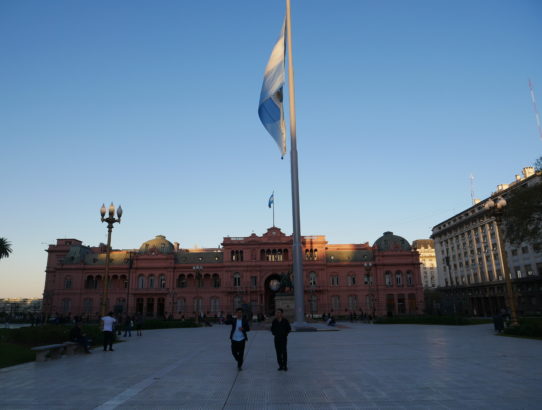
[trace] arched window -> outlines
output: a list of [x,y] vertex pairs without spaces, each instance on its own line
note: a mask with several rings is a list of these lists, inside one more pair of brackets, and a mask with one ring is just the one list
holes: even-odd
[[93,311],[93,302],[92,298],[85,298],[83,301],[83,312],[87,314],[91,314]]
[[220,301],[218,297],[212,297],[210,301],[211,303],[211,309],[210,309],[212,313],[216,313],[215,314],[220,312]]
[[143,314],[144,303],[144,299],[142,298],[137,298],[136,301],[136,313],[141,314]]
[[179,313],[184,313],[186,309],[186,302],[185,298],[178,298],[176,302],[176,312]]
[[214,288],[219,288],[220,286],[220,278],[218,274],[213,274],[212,277],[212,283]]
[[347,285],[350,286],[354,286],[356,283],[355,279],[355,275],[353,274],[351,274],[347,276]]
[[96,283],[93,276],[87,276],[85,283],[85,288],[88,289],[95,289],[96,287]]
[[261,261],[265,261],[266,257],[265,249],[264,251],[263,248],[260,252],[260,259]]
[[145,288],[145,279],[144,275],[139,275],[138,278],[138,288],[141,289]]
[[154,275],[150,275],[148,281],[148,287],[151,289],[155,288],[155,279]]
[[162,289],[166,288],[166,280],[165,275],[160,275],[159,280],[159,287]]
[[233,276],[233,286],[236,287],[240,287],[241,285],[241,277],[239,273],[237,271]]
[[127,276],[123,275],[120,278],[121,282],[123,285],[124,289],[127,289],[129,284],[127,278]]
[[72,287],[72,280],[71,276],[66,276],[64,280],[64,288],[67,289],[71,289]]
[[310,300],[309,298],[310,312],[312,314],[316,314],[318,311],[318,299],[316,295],[311,295]]
[[203,301],[201,297],[197,297],[193,299],[194,311],[195,312],[198,314],[202,312],[203,312]]
[[392,273],[388,271],[385,274],[385,282],[386,286],[390,287],[394,285],[393,284]]
[[283,253],[283,257],[284,261],[288,261],[289,259],[288,254],[288,250],[286,249],[284,249],[282,253]]
[[340,310],[340,296],[332,296],[331,299],[332,305],[332,309],[336,311]]
[[348,297],[348,309],[352,311],[353,311],[357,310],[358,306],[358,300],[356,295],[351,295],[349,296]]
[[242,300],[240,296],[235,296],[233,300],[234,301],[234,305],[233,309],[235,310],[239,308],[241,308],[242,302]]
[[414,286],[413,279],[413,273],[411,271],[407,271],[407,286]]
[[67,298],[63,298],[65,299],[62,299],[62,312],[63,314],[67,314],[71,312],[71,299]]
[[315,286],[317,285],[317,276],[315,272],[310,272],[309,275],[309,285],[314,287]]
[[395,275],[396,277],[396,284],[398,287],[402,287],[403,286],[403,282],[402,273],[401,271],[397,271]]
[[186,276],[184,274],[180,274],[177,279],[177,287],[180,288],[186,288],[187,286]]

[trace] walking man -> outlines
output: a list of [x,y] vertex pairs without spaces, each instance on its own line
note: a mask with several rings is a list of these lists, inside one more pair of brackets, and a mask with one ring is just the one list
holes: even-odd
[[238,370],[241,371],[243,363],[245,344],[248,339],[247,336],[247,332],[250,330],[248,320],[243,317],[243,311],[240,307],[236,311],[236,318],[233,318],[231,323],[232,327],[230,332],[231,348],[232,354],[237,362],[238,366]]
[[278,370],[287,371],[287,339],[288,335],[291,331],[291,327],[289,321],[283,317],[283,309],[277,309],[276,311],[275,318],[272,323],[271,331],[274,336],[274,343],[279,367]]
[[113,312],[109,312],[106,316],[102,317],[101,320],[103,336],[103,343],[104,351],[107,351],[107,346],[109,346],[109,351],[113,351],[112,347],[114,335],[114,327],[117,320],[113,316]]

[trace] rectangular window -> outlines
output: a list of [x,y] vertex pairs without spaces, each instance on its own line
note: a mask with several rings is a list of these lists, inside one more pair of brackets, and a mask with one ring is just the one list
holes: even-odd
[[518,254],[517,249],[512,249],[511,251],[511,255],[513,256],[517,256]]
[[531,264],[528,264],[524,266],[525,270],[527,276],[532,276],[534,274],[533,269]]
[[529,253],[529,249],[528,246],[524,246],[521,248],[522,254],[527,254]]
[[256,288],[257,286],[257,276],[251,276],[251,286],[252,288]]
[[331,276],[331,285],[334,286],[338,286],[339,284],[339,276],[335,275],[336,276]]
[[333,310],[340,310],[340,297],[338,296],[332,296],[332,306]]
[[348,276],[347,278],[348,282],[348,286],[352,286],[355,285],[355,276]]

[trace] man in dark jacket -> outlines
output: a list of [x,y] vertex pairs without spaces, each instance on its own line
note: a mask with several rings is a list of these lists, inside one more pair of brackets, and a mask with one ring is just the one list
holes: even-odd
[[275,318],[272,323],[271,331],[274,336],[274,341],[277,358],[279,366],[278,371],[282,370],[287,371],[287,338],[291,328],[289,321],[283,317],[283,309],[277,309],[276,313]]
[[231,322],[232,327],[230,332],[231,348],[232,354],[237,362],[239,371],[242,370],[243,360],[244,356],[245,344],[248,339],[247,337],[247,333],[250,329],[249,324],[247,319],[243,317],[243,310],[240,308],[236,310],[236,318],[233,318]]

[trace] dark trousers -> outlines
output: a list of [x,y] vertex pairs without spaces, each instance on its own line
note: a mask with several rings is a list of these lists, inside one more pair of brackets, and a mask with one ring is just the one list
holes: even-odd
[[287,337],[281,338],[274,337],[274,341],[275,347],[276,352],[277,360],[279,367],[287,367]]
[[241,341],[237,341],[231,340],[231,349],[233,357],[234,357],[238,364],[238,367],[241,368],[243,364],[244,353],[245,347],[245,340]]
[[113,331],[103,331],[103,343],[104,351],[107,350],[108,345],[109,346],[109,350],[112,350],[112,346],[114,337],[114,335]]
[[89,352],[89,340],[85,337],[81,336],[83,337],[76,338],[75,341],[76,342],[83,347],[86,352]]

